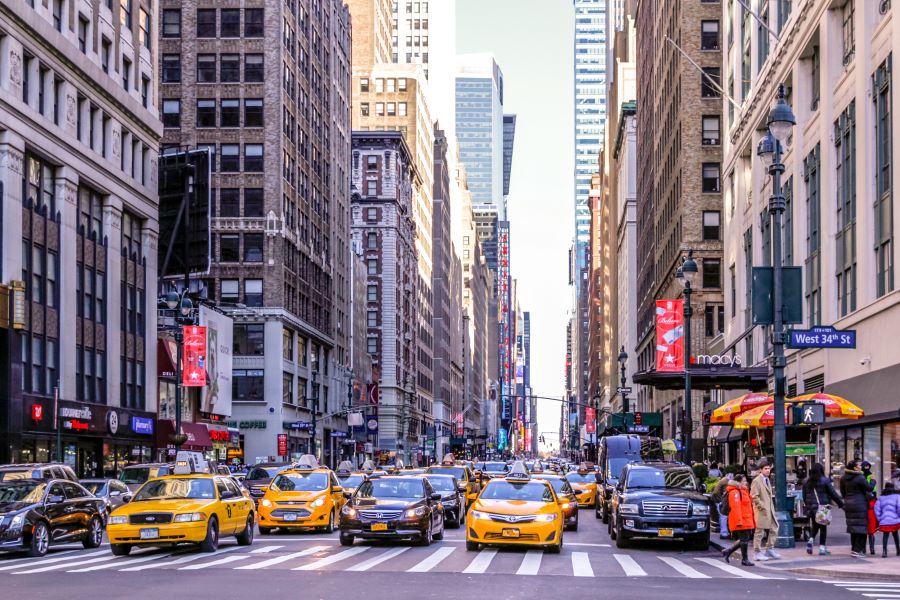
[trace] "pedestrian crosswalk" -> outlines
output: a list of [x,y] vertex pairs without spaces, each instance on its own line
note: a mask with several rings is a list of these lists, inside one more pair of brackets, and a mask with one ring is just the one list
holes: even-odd
[[[55,552],[43,558],[0,558],[0,577],[49,573],[136,572],[164,570],[190,572],[223,569],[234,570],[333,571],[356,572],[461,573],[467,576],[498,574],[528,577],[541,576],[566,576],[584,578],[613,577],[671,577],[692,579],[735,578],[755,579],[772,578],[769,573],[761,574],[702,555],[636,552],[623,553],[603,548],[565,548],[561,554],[548,554],[538,548],[528,550],[485,548],[475,552],[467,551],[459,541],[450,540],[427,547],[403,545],[357,544],[349,548],[321,542],[316,539],[306,543],[257,543],[252,546],[223,545],[217,553],[202,553],[191,547],[162,549],[135,550],[130,556],[113,556],[107,546],[90,552],[69,551]],[[893,588],[874,585],[863,593],[873,598],[900,598],[900,584]]]
[[876,600],[893,600],[900,599],[900,582],[888,582],[866,581],[861,580],[859,581],[831,581],[832,584],[849,592],[853,592],[861,597]]

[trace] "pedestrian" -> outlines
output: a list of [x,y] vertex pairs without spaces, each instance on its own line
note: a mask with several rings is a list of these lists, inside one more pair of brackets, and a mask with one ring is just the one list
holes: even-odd
[[878,530],[883,533],[883,546],[882,557],[887,558],[887,552],[888,538],[892,535],[894,542],[897,556],[900,556],[900,490],[897,490],[893,482],[889,481],[885,483],[882,493],[875,503],[875,511],[878,524]]
[[807,466],[805,457],[798,459],[797,466],[795,470],[795,474],[797,478],[797,482],[802,483],[808,478]]
[[[757,463],[759,473],[752,483],[750,490],[753,505],[755,524],[755,531],[753,540],[755,560],[762,561],[781,558],[780,554],[773,549],[777,535],[777,521],[775,515],[774,495],[770,478],[772,468],[766,459],[762,457]],[[762,546],[765,537],[765,547]]]
[[[727,472],[715,485],[711,494],[711,498],[717,507],[720,505],[727,494],[727,489],[730,482],[733,481],[733,475]],[[719,531],[720,539],[730,539],[730,532],[728,522],[728,514],[724,514],[719,510]]]
[[872,494],[872,487],[863,474],[859,460],[853,459],[848,463],[840,480],[840,492],[844,502],[844,509],[846,517],[847,530],[851,538],[851,557],[860,558],[865,557],[866,543],[868,532],[868,517],[869,499]]
[[814,545],[817,535],[819,536],[819,555],[829,555],[830,553],[827,548],[827,528],[831,520],[830,504],[834,503],[842,509],[844,504],[842,499],[835,490],[829,478],[825,476],[823,464],[815,462],[810,469],[809,475],[803,484],[802,492],[805,511],[810,521],[811,536],[807,543],[806,554],[812,554]]
[[728,521],[735,541],[729,548],[722,550],[726,562],[730,562],[730,557],[739,548],[742,556],[741,566],[755,566],[748,558],[748,545],[753,536],[753,532],[756,527],[752,497],[748,489],[746,475],[738,474],[728,484],[725,498],[729,508]]
[[708,474],[711,477],[715,477],[722,478],[722,473],[717,462],[712,462],[709,469]]
[[878,527],[878,522],[874,511],[877,495],[877,481],[871,471],[872,464],[868,461],[862,461],[861,466],[862,472],[872,489],[872,493],[869,499],[869,507],[867,513],[867,532],[870,554],[875,555],[875,534]]

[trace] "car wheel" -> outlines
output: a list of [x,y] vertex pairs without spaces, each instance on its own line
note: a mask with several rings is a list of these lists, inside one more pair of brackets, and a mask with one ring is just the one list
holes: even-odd
[[219,541],[219,532],[217,520],[215,517],[210,518],[205,539],[200,543],[200,551],[209,553],[214,552],[218,549]]
[[329,520],[328,524],[324,528],[324,533],[330,534],[334,532],[334,519],[335,515],[333,509],[329,514]]
[[90,522],[85,536],[82,541],[83,547],[86,549],[92,549],[97,548],[102,544],[103,528],[100,518],[93,517]]
[[615,539],[617,548],[622,549],[629,547],[629,540],[626,533],[617,526]]
[[466,550],[469,551],[478,551],[480,547],[480,543],[467,540],[466,543]]
[[34,525],[28,550],[28,555],[32,557],[42,557],[46,555],[49,548],[50,540],[49,530],[44,522],[39,521]]
[[430,521],[423,534],[421,534],[418,545],[425,547],[430,546],[433,540],[433,531],[432,533],[433,526],[433,522]]
[[579,521],[579,517],[577,511],[576,514],[574,522],[570,529],[573,531],[577,531],[578,529]]
[[445,522],[442,520],[441,528],[439,532],[433,536],[434,540],[439,540],[437,541],[443,540],[444,536],[445,528]]
[[607,531],[609,536],[611,540],[615,540],[616,538],[616,531],[612,523],[612,519],[608,519],[607,522]]
[[130,554],[132,547],[130,544],[111,544],[110,547],[111,551],[114,556],[126,556]]
[[606,504],[601,502],[601,506],[600,510],[601,514],[601,519],[603,523],[609,523],[609,512]]
[[261,535],[272,535],[273,528],[269,527],[267,527],[259,526],[259,531]]
[[246,527],[241,533],[236,536],[237,541],[239,545],[251,545],[253,541],[255,529],[254,526],[254,518],[252,512],[248,517]]
[[340,537],[340,542],[341,546],[352,546],[354,542],[354,540],[353,536],[352,536],[341,534]]

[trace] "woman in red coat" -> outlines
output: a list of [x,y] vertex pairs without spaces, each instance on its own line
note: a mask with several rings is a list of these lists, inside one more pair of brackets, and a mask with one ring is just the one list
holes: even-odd
[[730,562],[731,555],[740,548],[742,559],[741,566],[751,566],[755,565],[748,558],[748,544],[751,540],[756,526],[752,502],[746,476],[739,473],[727,487],[727,496],[729,509],[728,516],[729,529],[735,540],[734,545],[722,551],[726,562]]

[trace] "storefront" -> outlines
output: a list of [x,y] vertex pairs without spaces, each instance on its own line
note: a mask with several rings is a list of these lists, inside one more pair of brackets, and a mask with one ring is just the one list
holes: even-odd
[[[213,444],[206,424],[202,423],[182,422],[182,431],[187,437],[185,443],[181,445],[181,449],[206,453],[213,451]],[[157,429],[158,461],[163,462],[174,460],[177,450],[170,440],[170,436],[174,433],[174,421],[168,420],[159,420]]]
[[22,447],[14,458],[14,462],[42,462],[61,461],[73,467],[80,478],[99,477],[115,477],[124,465],[151,461],[154,454],[155,416],[151,413],[96,404],[59,400],[59,415],[55,419],[52,399],[36,399],[30,400],[24,412]]

